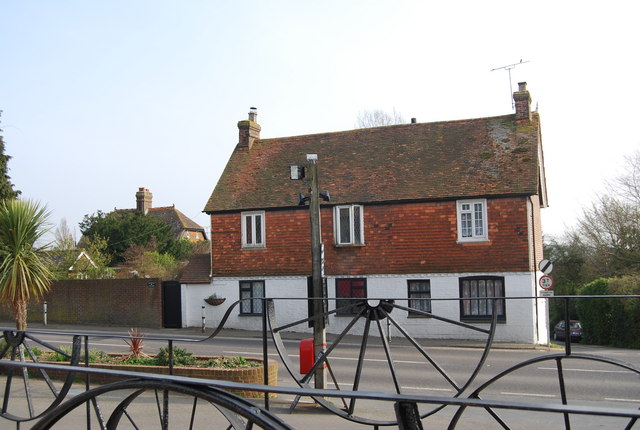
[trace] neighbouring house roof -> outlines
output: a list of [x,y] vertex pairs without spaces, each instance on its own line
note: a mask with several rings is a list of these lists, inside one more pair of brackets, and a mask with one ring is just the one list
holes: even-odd
[[[179,236],[181,232],[186,230],[201,231],[206,240],[206,234],[204,228],[185,215],[173,206],[168,206],[166,207],[155,207],[147,209],[147,214],[156,217],[171,227],[173,233],[177,236]],[[136,212],[138,209],[116,209],[117,211],[124,212]]]
[[211,253],[204,253],[202,254],[194,254],[191,258],[181,274],[179,280],[180,283],[185,284],[206,284],[210,283],[211,267]]
[[95,268],[97,267],[96,265],[90,257],[85,251],[81,251],[73,263],[68,269],[69,272],[76,270],[77,270],[76,266],[78,265],[80,261],[85,261],[84,266],[81,270],[83,270],[91,266]]
[[291,165],[306,165],[306,154],[318,154],[319,190],[328,190],[331,196],[331,204],[350,203],[380,203],[396,201],[414,201],[514,195],[539,195],[545,207],[546,201],[539,118],[538,113],[533,113],[531,121],[516,121],[516,114],[493,117],[429,123],[415,123],[319,134],[267,139],[257,139],[248,147],[238,144],[203,211],[209,213],[266,208],[294,207],[298,205],[297,194],[308,192],[302,182],[289,179]]

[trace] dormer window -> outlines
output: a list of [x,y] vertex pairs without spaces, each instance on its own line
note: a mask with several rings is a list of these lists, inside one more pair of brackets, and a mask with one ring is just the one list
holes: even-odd
[[264,211],[258,211],[256,212],[244,212],[241,214],[242,230],[242,248],[265,248],[265,221],[264,223],[265,216]]
[[347,206],[336,206],[334,214],[335,236],[335,241],[337,245],[364,245],[363,208],[361,205],[349,205]]

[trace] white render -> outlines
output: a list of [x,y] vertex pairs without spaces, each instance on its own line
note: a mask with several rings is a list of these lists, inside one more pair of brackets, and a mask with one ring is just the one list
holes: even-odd
[[[366,278],[368,300],[390,298],[395,299],[397,304],[407,307],[407,280],[430,279],[432,314],[460,322],[459,297],[459,277],[484,275],[504,277],[506,299],[506,322],[498,324],[495,342],[548,343],[547,298],[534,299],[537,289],[537,283],[540,273],[522,272],[496,273],[423,274],[413,275],[380,275],[358,276],[353,278]],[[228,308],[239,299],[239,281],[260,280],[265,281],[265,296],[274,299],[278,326],[307,318],[307,277],[243,277],[239,278],[214,278],[210,284],[183,284],[182,305],[183,327],[201,327],[204,312],[206,328],[217,327]],[[415,338],[465,339],[486,340],[486,334],[430,318],[408,317],[406,312],[395,308],[390,315]],[[238,306],[231,313],[224,328],[247,330],[260,330],[263,324],[260,315],[241,315]],[[339,334],[352,319],[348,317],[331,315],[327,333]],[[204,299],[214,293],[227,299],[222,305],[216,306],[205,304]],[[335,278],[349,278],[349,276],[327,277],[328,299],[335,298]],[[313,333],[305,322],[288,329],[295,332]],[[360,320],[349,334],[361,334],[365,323]],[[401,336],[396,327],[390,324],[389,331],[391,338]],[[473,323],[476,327],[489,328],[490,323]],[[335,309],[335,301],[329,299],[329,310]],[[382,325],[386,333],[388,323],[384,319]],[[372,330],[377,330],[377,325],[372,323]]]

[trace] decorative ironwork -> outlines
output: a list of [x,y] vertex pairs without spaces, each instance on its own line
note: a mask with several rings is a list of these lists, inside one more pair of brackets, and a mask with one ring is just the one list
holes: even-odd
[[[517,363],[493,376],[473,389],[472,385],[485,364],[495,336],[498,317],[494,311],[489,327],[485,328],[400,305],[401,299],[346,300],[344,307],[278,326],[277,300],[301,300],[263,298],[262,356],[267,363],[270,335],[283,364],[297,386],[293,387],[268,386],[267,371],[262,385],[89,368],[89,338],[128,337],[111,333],[92,334],[41,330],[25,331],[3,330],[4,345],[0,349],[0,379],[4,386],[0,417],[15,422],[17,427],[29,421],[37,429],[49,428],[68,415],[86,408],[88,429],[94,421],[102,428],[115,428],[126,421],[136,428],[149,419],[164,429],[184,418],[187,422],[178,424],[182,428],[199,428],[198,423],[215,415],[229,424],[228,429],[250,428],[287,429],[292,427],[270,412],[269,393],[311,397],[320,405],[340,418],[372,427],[395,426],[405,429],[421,429],[424,422],[448,406],[456,409],[448,424],[448,428],[456,428],[468,415],[469,410],[485,411],[498,426],[508,429],[514,410],[558,414],[568,430],[575,416],[595,416],[625,418],[623,428],[632,428],[640,417],[638,408],[615,408],[575,403],[565,363],[583,361],[614,367],[614,372],[630,372],[636,382],[640,372],[635,366],[605,357],[573,353],[570,342],[566,341],[564,353],[554,353]],[[426,340],[414,338],[393,316],[397,310],[421,313],[432,321],[455,326],[482,336],[484,347],[469,374],[459,382],[448,372],[447,363],[441,363],[423,344]],[[354,310],[356,314],[345,318],[345,327],[316,359],[309,372],[298,377],[281,333],[291,329],[306,328],[309,320]],[[405,342],[454,393],[450,396],[425,396],[403,392],[392,346],[385,333],[384,323],[395,328]],[[547,380],[557,388],[561,404],[507,401],[493,398],[492,389],[524,369],[536,368],[547,363],[555,370],[554,377]],[[330,363],[347,336],[357,332],[360,340],[354,371],[347,383],[352,389],[340,389],[340,382],[331,371],[337,390],[319,390],[309,386],[316,369]],[[384,353],[391,390],[384,392],[361,391],[365,367],[365,357],[374,337]],[[210,336],[199,339],[145,336],[145,340],[160,340],[168,343],[170,373],[173,373],[173,349],[175,343],[196,343],[215,339],[242,301],[237,301],[227,309],[220,324]],[[383,420],[361,414],[357,407],[362,401],[392,403],[395,419]],[[264,408],[229,393],[228,388],[264,392]],[[47,349],[69,360],[69,364],[49,364],[39,362],[37,349]],[[91,376],[95,374],[119,376],[130,380],[91,388]],[[57,347],[41,338],[46,334],[71,336],[71,349]],[[83,377],[85,390],[70,397],[72,382]],[[188,405],[189,413],[169,413],[173,405]],[[580,300],[611,298],[636,299],[640,296],[596,296]],[[482,298],[491,301],[499,300],[540,300],[528,297],[506,298]],[[564,301],[567,322],[570,297],[555,297]],[[153,409],[144,406],[142,415],[137,405],[154,404]],[[39,378],[37,389],[33,377]],[[115,395],[122,396],[113,404]]]

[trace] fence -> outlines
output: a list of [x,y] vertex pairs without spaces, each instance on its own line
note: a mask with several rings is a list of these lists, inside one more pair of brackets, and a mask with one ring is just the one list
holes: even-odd
[[[424,339],[411,337],[393,318],[394,309],[407,310],[393,299],[346,300],[344,307],[327,312],[352,312],[352,318],[345,330],[329,342],[325,350],[317,352],[315,361],[306,374],[299,376],[292,359],[297,354],[289,349],[283,335],[297,324],[307,324],[313,317],[282,325],[278,324],[278,301],[292,300],[263,298],[262,303],[262,335],[261,344],[263,363],[275,350],[289,377],[290,386],[271,386],[265,371],[263,384],[250,384],[207,379],[173,376],[175,345],[218,341],[227,318],[242,302],[237,302],[228,310],[219,327],[209,336],[195,340],[190,338],[148,337],[144,339],[166,342],[169,353],[168,375],[104,370],[89,367],[90,339],[98,341],[119,336],[114,334],[89,334],[35,330],[26,332],[4,331],[5,344],[1,352],[5,386],[1,416],[17,423],[34,423],[33,428],[47,428],[80,413],[85,416],[86,427],[115,428],[126,421],[138,427],[150,420],[167,429],[183,418],[190,428],[200,428],[198,423],[211,423],[213,415],[224,421],[226,428],[249,428],[253,425],[269,429],[291,428],[291,424],[271,411],[271,393],[295,397],[308,396],[336,417],[374,428],[396,426],[402,429],[420,429],[445,415],[446,427],[455,428],[470,420],[477,422],[474,413],[481,412],[490,418],[493,427],[509,428],[520,423],[525,414],[556,415],[567,429],[574,425],[585,429],[601,417],[608,427],[633,428],[640,414],[635,403],[616,407],[574,399],[571,384],[575,379],[566,370],[575,362],[593,363],[613,375],[619,375],[633,393],[630,398],[638,400],[638,367],[611,358],[572,352],[571,342],[565,342],[564,349],[511,364],[480,381],[477,377],[485,369],[498,323],[496,311],[486,326],[465,323],[425,312],[429,318],[482,333],[485,337],[476,359],[463,379],[450,372],[435,351],[425,346]],[[537,400],[517,401],[497,397],[492,389],[526,369],[555,368],[547,382],[558,390],[559,403],[541,402]],[[406,392],[400,385],[402,363],[394,357],[396,343],[422,357],[422,365],[441,378],[451,394],[444,396],[425,395]],[[374,346],[384,353],[387,371],[392,382],[390,391],[363,390],[366,358]],[[353,382],[349,389],[338,389],[341,385],[331,367],[339,360],[335,356],[348,339],[357,343],[348,381]],[[317,368],[327,365],[336,389],[315,389],[309,383]],[[37,360],[36,347],[66,354],[70,360],[68,365],[42,363]],[[48,334],[70,336],[71,350],[67,352],[41,339]],[[230,389],[259,391],[266,394],[259,405],[229,393]],[[389,419],[366,413],[385,407],[359,408],[362,403],[388,405],[394,412]],[[127,380],[92,387],[92,378],[106,375],[116,376]],[[386,335],[386,322],[396,327],[403,337],[390,342]],[[593,296],[580,300],[631,300],[640,296]],[[83,390],[65,401],[77,377],[82,378]],[[495,311],[497,300],[541,300],[531,297],[487,298]],[[65,374],[60,388],[47,374],[56,371]],[[358,324],[365,327],[355,339],[349,332]],[[550,299],[564,301],[566,310],[574,297],[557,297]],[[33,376],[40,375],[41,387],[37,389]],[[531,384],[539,382],[541,375],[528,379]],[[471,355],[467,350],[462,350],[461,355]],[[571,339],[570,332],[565,332],[566,339]]]

